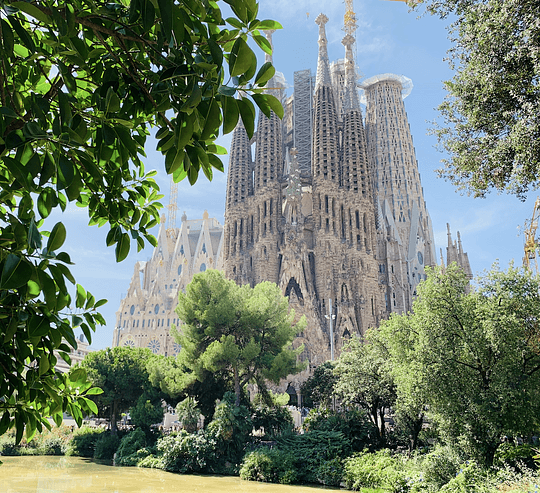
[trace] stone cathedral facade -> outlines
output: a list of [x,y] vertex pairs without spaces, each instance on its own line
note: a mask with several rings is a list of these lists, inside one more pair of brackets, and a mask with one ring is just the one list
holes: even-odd
[[134,271],[127,293],[122,299],[116,315],[116,323],[113,335],[112,346],[148,347],[153,353],[171,356],[177,355],[181,346],[175,342],[171,329],[181,324],[175,311],[177,305],[179,292],[183,292],[195,273],[203,272],[207,269],[223,269],[222,258],[223,226],[205,211],[202,219],[188,220],[186,213],[182,216],[180,229],[171,224],[168,228],[163,214],[157,238],[157,244],[150,259],[135,264]]
[[[284,100],[278,77],[269,82],[270,91],[284,102],[286,113],[284,120],[259,114],[254,151],[241,121],[233,133],[230,155],[224,229],[223,260],[226,276],[242,284],[254,284],[266,280],[278,283],[298,316],[306,315],[309,324],[294,344],[304,344],[304,356],[312,368],[338,355],[344,341],[353,334],[362,334],[394,312],[401,313],[411,310],[418,283],[426,277],[425,265],[435,266],[436,260],[431,220],[425,204],[416,157],[403,100],[411,80],[391,74],[372,77],[363,82],[359,94],[353,54],[354,37],[348,34],[343,38],[346,58],[333,63],[329,62],[325,29],[328,18],[322,14],[315,19],[319,27],[317,72],[314,78],[309,70],[294,73],[294,95]],[[367,105],[364,115],[360,105],[361,97]]]
[[[348,33],[343,39],[345,59],[329,63],[325,28],[328,18],[321,14],[316,19],[319,29],[317,72],[314,77],[309,69],[294,73],[294,94],[284,98],[284,78],[278,74],[268,83],[271,92],[282,101],[285,108],[284,120],[259,114],[256,135],[251,142],[241,122],[233,132],[229,164],[224,227],[205,213],[202,219],[188,220],[184,213],[180,228],[176,227],[173,214],[168,228],[163,217],[153,255],[147,262],[137,262],[127,294],[121,301],[117,316],[112,345],[146,347],[159,354],[176,355],[180,349],[171,333],[171,327],[181,325],[175,312],[179,292],[190,282],[193,275],[209,268],[225,270],[226,276],[241,284],[254,285],[262,281],[271,281],[279,285],[298,317],[305,315],[309,324],[294,344],[305,348],[301,357],[310,362],[305,372],[282,384],[299,392],[299,383],[307,378],[314,367],[338,355],[345,340],[354,334],[360,335],[394,312],[403,313],[411,310],[417,286],[425,277],[425,265],[433,266],[436,262],[432,225],[424,200],[418,167],[403,100],[410,92],[412,84],[406,77],[388,74],[368,78],[358,85],[353,53],[354,37]],[[472,272],[459,235],[457,242],[453,241],[448,227],[447,265],[455,260],[472,278]],[[174,195],[169,208],[176,209]]]

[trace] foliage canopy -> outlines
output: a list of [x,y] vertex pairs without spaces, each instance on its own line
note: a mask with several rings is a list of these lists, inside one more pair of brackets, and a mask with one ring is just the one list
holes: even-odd
[[537,53],[540,42],[539,7],[535,0],[431,0],[426,4],[428,11],[443,18],[450,17],[454,19],[450,26],[450,39],[454,43],[448,53],[451,68],[456,70],[455,76],[445,84],[448,95],[439,108],[444,123],[434,129],[442,149],[450,154],[439,173],[459,188],[479,197],[485,196],[490,190],[505,191],[524,199],[527,192],[540,186],[540,116],[538,109],[540,102],[540,58]]
[[224,20],[217,2],[204,0],[124,0],[20,1],[0,0],[0,342],[0,434],[16,425],[19,439],[25,426],[29,435],[48,424],[47,415],[60,422],[63,412],[69,412],[79,422],[93,408],[85,396],[90,389],[82,370],[68,377],[55,371],[55,349],[69,363],[69,345],[77,347],[73,329],[80,326],[89,342],[97,324],[105,324],[97,309],[104,303],[76,283],[70,271],[71,257],[61,249],[68,234],[64,225],[51,219],[72,204],[87,210],[90,224],[109,227],[106,244],[114,247],[118,262],[127,257],[133,240],[141,250],[147,241],[156,245],[148,230],[158,222],[159,190],[151,171],[146,171],[141,159],[151,127],[157,128],[158,150],[164,155],[165,169],[176,182],[186,177],[193,184],[201,171],[211,180],[213,169],[224,170],[219,156],[225,150],[213,143],[220,132],[231,132],[240,117],[249,133],[254,132],[255,104],[266,114],[284,112],[275,97],[260,92],[275,71],[269,62],[257,69],[256,56],[246,42],[250,36],[267,53],[272,49],[260,30],[281,28],[277,22],[257,20],[258,4],[253,0],[226,0],[236,16]]
[[421,284],[412,314],[395,316],[381,325],[380,337],[385,339],[391,355],[399,399],[421,400],[428,405],[429,413],[435,420],[442,435],[453,443],[459,443],[470,455],[490,466],[502,436],[526,436],[538,429],[540,406],[540,353],[538,349],[540,309],[540,280],[529,273],[511,267],[506,271],[500,271],[496,268],[476,279],[476,286],[469,290],[467,277],[457,265],[453,264],[444,271],[437,269],[428,274],[428,279]]
[[247,383],[255,382],[261,387],[267,379],[278,384],[280,379],[300,371],[303,367],[296,361],[304,346],[292,350],[292,340],[306,325],[304,316],[294,325],[294,312],[289,310],[288,302],[276,285],[268,282],[259,283],[253,289],[248,285],[240,286],[224,277],[223,273],[213,270],[195,275],[186,289],[186,293],[180,293],[177,312],[182,323],[177,341],[183,346],[177,359],[189,370],[182,376],[185,385],[204,378],[206,370],[224,374],[234,383],[237,406],[240,402],[241,393]]

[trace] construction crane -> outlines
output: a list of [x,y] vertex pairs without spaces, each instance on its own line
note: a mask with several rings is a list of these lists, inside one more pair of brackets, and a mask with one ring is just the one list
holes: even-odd
[[540,240],[537,237],[538,221],[540,217],[540,198],[537,197],[535,202],[531,219],[525,222],[524,232],[525,238],[523,264],[524,268],[538,275],[537,248]]

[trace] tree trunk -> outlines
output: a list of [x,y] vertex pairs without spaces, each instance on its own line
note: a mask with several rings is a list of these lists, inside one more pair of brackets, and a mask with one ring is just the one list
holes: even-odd
[[118,404],[117,400],[114,400],[113,403],[111,417],[111,434],[116,436],[117,432],[117,414]]
[[240,384],[240,380],[239,376],[238,369],[236,366],[234,369],[234,378],[235,394],[236,398],[235,402],[235,406],[238,407],[240,406],[241,389]]

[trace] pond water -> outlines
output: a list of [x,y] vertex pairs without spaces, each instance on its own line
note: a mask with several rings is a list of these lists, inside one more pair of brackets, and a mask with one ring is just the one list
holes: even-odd
[[224,493],[312,493],[324,491],[340,491],[335,489],[298,486],[280,485],[243,481],[236,477],[181,475],[155,470],[132,467],[116,467],[95,463],[88,459],[73,457],[39,456],[19,457],[3,457],[0,467],[0,493],[170,493],[195,493],[199,492]]

